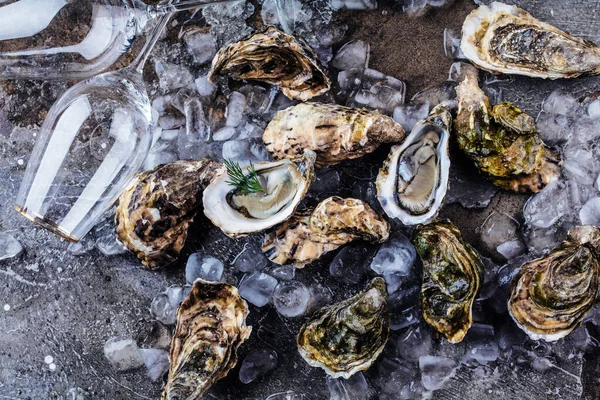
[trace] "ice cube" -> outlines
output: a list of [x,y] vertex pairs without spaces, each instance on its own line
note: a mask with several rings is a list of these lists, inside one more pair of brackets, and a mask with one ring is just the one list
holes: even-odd
[[362,372],[358,372],[347,379],[342,378],[334,379],[328,375],[326,379],[330,394],[330,400],[367,400],[371,398],[372,394],[372,390]]
[[302,394],[296,393],[292,391],[288,391],[284,392],[276,393],[270,395],[265,399],[267,400],[305,400],[306,397]]
[[[391,399],[399,399],[412,398],[407,396],[410,392],[410,386],[416,375],[415,367],[401,359],[384,357],[376,363],[377,372],[377,376],[373,383],[380,391],[380,398]],[[384,396],[389,394],[390,397]]]
[[316,178],[310,188],[311,195],[314,194],[312,197],[319,199],[324,199],[328,197],[333,194],[337,193],[339,189],[341,181],[340,174],[336,169],[330,168],[321,168],[316,171]]
[[393,119],[397,122],[403,127],[406,132],[410,132],[416,124],[420,121],[424,119],[428,116],[430,107],[428,101],[422,103],[409,103],[401,105],[395,108],[393,112]]
[[397,277],[408,277],[412,270],[417,257],[415,248],[409,240],[401,233],[397,232],[385,243],[380,247],[372,261],[369,267],[376,273],[383,276],[386,280],[389,292],[393,293],[398,287]]
[[169,300],[169,297],[165,294],[160,294],[153,299],[151,303],[150,311],[153,317],[157,320],[166,325],[171,325],[175,324],[176,320],[176,314],[177,306],[173,306]]
[[343,45],[336,54],[332,61],[331,65],[336,68],[343,71],[355,68],[358,69],[367,69],[370,55],[370,43],[360,40],[353,40]]
[[269,91],[263,87],[260,86],[247,84],[240,88],[239,91],[241,93],[246,97],[246,110],[249,114],[258,115],[264,114],[270,107],[272,99]]
[[509,241],[518,239],[519,235],[518,231],[519,227],[519,223],[513,218],[505,213],[493,211],[488,216],[478,230],[480,234],[480,238],[484,248],[488,253],[493,254],[500,245]]
[[390,329],[395,330],[400,330],[409,326],[417,324],[420,320],[421,315],[420,310],[418,306],[413,306],[407,309],[400,310],[391,306],[390,309]]
[[540,135],[544,142],[550,145],[556,145],[569,140],[572,135],[572,128],[573,130],[572,122],[566,115],[554,114],[542,111],[538,115],[536,122]]
[[76,243],[70,243],[68,247],[67,246],[67,251],[71,254],[76,256],[80,256],[86,254],[90,251],[95,247],[95,239],[92,235],[88,235]]
[[557,89],[550,94],[544,101],[542,106],[544,111],[554,114],[565,115],[570,115],[574,114],[579,105],[579,101],[568,93],[560,89]]
[[253,245],[249,243],[245,248],[238,256],[233,263],[234,267],[236,267],[239,271],[244,272],[250,272],[264,269],[268,264],[268,260],[262,252],[260,247],[257,245]]
[[511,260],[525,253],[527,249],[524,243],[521,240],[517,239],[515,240],[511,240],[499,245],[495,250],[506,259]]
[[467,351],[463,360],[475,360],[481,364],[485,364],[496,360],[499,355],[499,350],[497,341],[495,337],[495,332],[493,326],[477,323],[473,323],[466,336],[467,347]]
[[586,202],[584,206],[580,209],[579,215],[580,221],[582,225],[589,225],[600,226],[600,197],[594,197]]
[[99,237],[96,241],[95,246],[103,255],[108,256],[112,256],[121,254],[125,254],[127,251],[125,247],[120,243],[117,240],[116,232],[111,231]]
[[184,38],[188,51],[194,56],[194,61],[200,65],[206,64],[213,59],[217,51],[217,44],[215,39],[210,32],[198,29],[186,32]]
[[378,204],[377,195],[377,189],[375,183],[370,181],[357,180],[352,188],[352,197],[363,201],[369,203],[372,207]]
[[500,189],[484,177],[475,170],[469,170],[463,166],[452,163],[450,174],[449,190],[446,196],[446,204],[457,203],[464,207],[469,209],[474,208],[484,208],[488,206],[494,196]]
[[227,126],[225,126],[214,133],[213,138],[216,141],[226,141],[230,140],[235,136],[237,132],[235,127]]
[[443,33],[444,37],[444,52],[447,57],[455,59],[466,59],[466,58],[461,49],[461,40],[462,36],[460,31],[456,29],[449,28],[445,28]]
[[294,266],[290,265],[283,265],[274,268],[268,273],[276,278],[287,281],[294,279],[295,275],[296,268]]
[[256,271],[249,274],[245,274],[238,287],[240,296],[248,301],[258,307],[263,307],[269,302],[278,283],[276,279],[271,276],[261,272]]
[[168,63],[160,60],[155,63],[155,71],[159,79],[160,88],[165,92],[170,92],[188,85],[195,81],[190,71],[186,67],[181,64],[176,64]]
[[195,80],[196,89],[201,96],[211,98],[215,93],[217,88],[216,84],[213,83],[208,80],[208,75],[203,75]]
[[169,115],[162,115],[158,120],[158,125],[164,130],[172,130],[176,128],[180,128],[186,124],[185,118],[177,116]]
[[600,119],[600,99],[599,99],[590,103],[587,108],[587,113],[589,118],[593,120],[597,120]]
[[261,127],[251,122],[247,121],[237,128],[236,130],[239,134],[236,140],[260,139],[262,138],[264,131]]
[[278,312],[285,317],[297,317],[305,314],[310,298],[310,290],[303,284],[296,281],[291,281],[289,282],[282,282],[278,284],[273,293],[273,302]]
[[330,0],[331,7],[335,10],[345,9],[358,10],[362,10],[375,9],[377,8],[377,4],[376,0]]
[[358,246],[349,245],[341,249],[331,263],[329,270],[331,275],[346,283],[353,284],[357,284],[361,281],[365,274],[365,265],[370,257],[370,251],[366,247],[358,245]]
[[448,80],[460,83],[464,80],[466,76],[478,76],[479,71],[476,67],[469,63],[459,61],[452,64],[449,70]]
[[421,371],[421,381],[426,390],[436,390],[441,389],[444,385],[455,373],[457,365],[456,361],[445,357],[433,356],[428,355],[426,356],[422,356],[419,360],[419,367]]
[[139,349],[140,353],[147,370],[147,375],[152,381],[156,381],[162,377],[169,369],[169,354],[166,350],[156,349]]
[[348,105],[357,107],[364,106],[380,110],[386,113],[392,113],[396,107],[404,103],[406,92],[406,84],[402,81],[390,76],[386,76],[381,72],[368,68],[363,73],[360,86],[355,92],[354,96],[349,100]]
[[16,257],[22,253],[23,248],[20,242],[11,235],[5,232],[0,232],[0,260],[8,259]]
[[311,293],[310,298],[307,309],[307,314],[311,314],[315,311],[329,305],[333,303],[333,293],[331,289],[322,285],[317,283],[318,284],[311,285],[309,289]]
[[193,253],[188,259],[186,266],[186,279],[189,284],[191,284],[197,279],[202,279],[206,281],[217,282],[221,280],[224,268],[223,263],[215,257],[207,256],[200,253]]
[[562,218],[569,214],[571,210],[567,193],[566,186],[562,181],[555,181],[546,186],[543,190],[530,198],[524,206],[523,213],[526,223],[532,227],[546,229],[551,227],[555,224]]
[[247,166],[252,163],[269,160],[270,158],[269,154],[261,140],[231,140],[223,143],[223,147],[222,158],[239,163],[242,167]]
[[106,358],[117,371],[124,371],[134,369],[144,365],[144,361],[136,343],[132,338],[120,337],[114,337],[109,339],[105,342],[103,351]]
[[210,141],[210,128],[203,109],[202,104],[198,98],[192,98],[184,103],[184,108],[186,120],[186,133],[185,137],[187,142],[193,143],[206,142]]
[[427,328],[420,324],[412,325],[400,334],[394,341],[395,349],[396,353],[405,360],[409,362],[417,362],[422,357],[431,354],[432,348],[432,338]]
[[242,363],[239,372],[239,380],[245,384],[248,384],[266,374],[277,366],[278,358],[277,353],[271,349],[253,349],[248,354]]
[[238,92],[232,92],[229,98],[226,115],[226,126],[231,127],[236,127],[240,124],[243,119],[246,106],[246,97],[242,93]]

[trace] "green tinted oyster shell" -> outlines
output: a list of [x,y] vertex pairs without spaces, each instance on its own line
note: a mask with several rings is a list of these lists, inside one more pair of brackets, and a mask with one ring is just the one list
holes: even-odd
[[570,230],[567,239],[547,256],[525,263],[511,282],[511,293],[508,303],[509,312],[519,327],[535,340],[555,341],[567,335],[582,323],[585,316],[599,299],[600,289],[600,230],[592,226],[580,226]]
[[329,375],[335,378],[348,378],[357,372],[368,369],[383,350],[389,335],[388,295],[385,281],[379,277],[372,280],[365,290],[343,301],[317,311],[301,328],[297,338],[298,350],[309,365],[322,368]]
[[504,189],[519,192],[538,192],[546,185],[558,179],[561,159],[549,149],[540,138],[533,118],[508,102],[499,103],[492,108],[488,98],[478,85],[476,76],[468,75],[457,88],[458,112],[454,125],[456,137],[460,148],[473,160],[478,168],[496,185]]
[[464,242],[458,229],[449,221],[437,221],[431,224],[419,226],[415,231],[411,240],[420,256],[423,263],[423,278],[421,294],[421,307],[425,321],[452,343],[457,343],[461,342],[472,324],[472,306],[483,279],[484,266],[478,254],[468,243]]

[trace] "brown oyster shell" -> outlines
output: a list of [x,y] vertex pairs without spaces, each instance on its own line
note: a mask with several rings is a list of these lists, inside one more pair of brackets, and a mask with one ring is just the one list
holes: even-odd
[[358,372],[369,368],[383,350],[389,336],[388,296],[385,281],[378,276],[361,292],[343,301],[319,310],[301,328],[297,338],[298,351],[310,366],[323,368],[326,373],[335,378],[342,377],[346,379]]
[[252,328],[246,325],[246,318],[249,312],[247,303],[239,295],[235,287],[225,283],[209,282],[198,279],[194,284],[189,295],[181,304],[177,312],[177,325],[172,341],[169,355],[170,365],[168,380],[162,396],[162,400],[194,400],[201,399],[204,392],[218,380],[223,378],[237,364],[237,349],[250,335]]
[[333,104],[311,102],[299,104],[278,112],[268,125],[263,135],[264,143],[275,159],[292,158],[300,154],[307,148],[317,153],[316,167],[321,167],[336,164],[347,159],[355,159],[371,152],[384,143],[395,143],[403,141],[406,135],[402,127],[391,118],[372,110],[351,108]]
[[300,268],[318,259],[324,254],[352,241],[358,239],[378,243],[386,241],[389,236],[390,227],[388,222],[382,218],[367,204],[359,200],[350,198],[346,199],[335,196],[322,201],[314,210],[297,212],[293,217],[266,234],[263,242],[262,251],[273,262],[279,264],[291,264]]
[[118,239],[147,266],[154,269],[168,264],[177,259],[187,237],[188,228],[202,204],[202,192],[215,175],[224,169],[222,164],[208,159],[176,161],[175,162],[158,166],[152,170],[139,174],[121,194],[115,218]]
[[236,80],[249,80],[262,81],[279,87],[284,95],[291,99],[305,101],[328,91],[330,87],[330,81],[315,52],[305,42],[270,26],[264,32],[254,34],[240,41],[223,48],[214,57],[208,77],[211,82],[219,75],[226,75]]

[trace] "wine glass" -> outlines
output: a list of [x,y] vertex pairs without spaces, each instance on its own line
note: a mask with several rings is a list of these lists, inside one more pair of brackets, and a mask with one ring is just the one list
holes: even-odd
[[149,20],[168,13],[198,8],[231,0],[204,1],[196,0],[182,0],[175,4],[148,5],[139,0],[0,0],[0,79],[78,79],[91,77],[111,67],[130,46]]

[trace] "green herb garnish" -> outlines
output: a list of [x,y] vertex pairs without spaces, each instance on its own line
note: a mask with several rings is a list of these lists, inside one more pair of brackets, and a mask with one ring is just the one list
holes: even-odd
[[226,182],[233,186],[243,194],[249,194],[263,192],[261,193],[266,193],[260,182],[253,164],[251,163],[248,169],[248,173],[246,176],[239,164],[230,160],[223,160],[230,180]]

